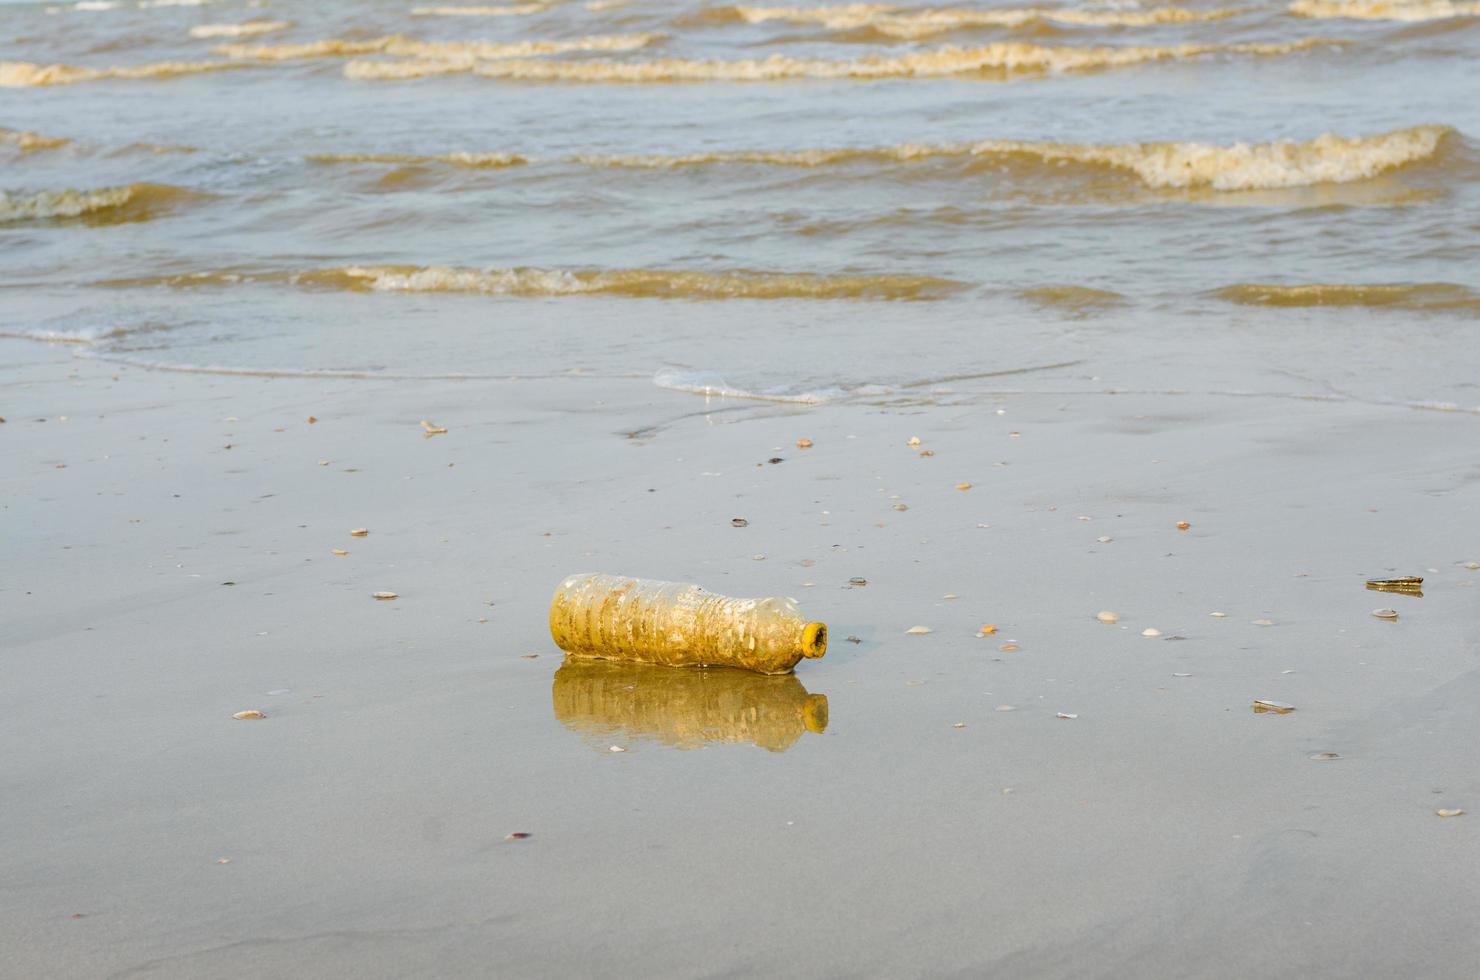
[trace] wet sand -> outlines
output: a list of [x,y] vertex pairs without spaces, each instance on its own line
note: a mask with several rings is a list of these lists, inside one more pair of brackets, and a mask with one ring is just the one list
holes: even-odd
[[[65,349],[0,339],[3,563],[0,579],[0,946],[3,977],[191,977],[230,971],[299,976],[596,976],[1471,977],[1480,958],[1474,861],[1480,857],[1480,714],[1479,492],[1474,416],[1347,402],[1161,395],[1018,395],[970,406],[793,406],[701,398],[636,381],[380,382],[168,375],[71,358]],[[549,594],[565,574],[591,570],[693,581],[730,594],[792,594],[831,630],[830,652],[772,692],[747,677],[673,691],[563,676],[544,621]],[[1366,577],[1424,575],[1423,598],[1366,592]],[[825,732],[791,722],[815,694],[827,698]],[[1258,697],[1296,705],[1289,715],[1253,713]],[[424,439],[421,418],[450,430]]]

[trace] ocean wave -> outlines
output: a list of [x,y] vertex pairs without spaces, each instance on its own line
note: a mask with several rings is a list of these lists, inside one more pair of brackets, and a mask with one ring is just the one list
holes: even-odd
[[467,72],[496,79],[598,83],[652,83],[718,81],[738,82],[795,79],[850,79],[927,78],[966,75],[1007,77],[1016,73],[1078,71],[1129,66],[1152,62],[1223,54],[1280,55],[1347,43],[1339,40],[1311,39],[1285,43],[1187,44],[1168,46],[1044,46],[1020,43],[1001,43],[969,48],[948,46],[896,56],[871,55],[853,60],[800,59],[776,55],[764,59],[730,60],[666,59],[634,62],[505,60],[468,62],[444,60],[414,61],[388,67],[384,74],[373,70],[373,62],[352,62],[345,70],[347,77],[394,79]]
[[121,339],[136,331],[123,327],[84,327],[68,329],[43,328],[19,329],[0,326],[0,337],[31,340],[47,343],[58,343],[78,345],[91,345]]
[[1296,16],[1315,19],[1347,19],[1416,22],[1480,16],[1480,2],[1453,2],[1449,0],[1400,0],[1396,3],[1385,0],[1295,0],[1288,8]]
[[0,87],[40,87],[110,79],[131,79],[166,78],[246,67],[244,64],[233,62],[164,62],[132,66],[100,68],[92,68],[60,64],[44,65],[26,62],[0,61]]
[[348,57],[377,54],[455,63],[471,63],[478,59],[522,58],[535,56],[590,51],[629,51],[660,42],[665,36],[649,33],[629,35],[598,35],[569,40],[528,40],[505,42],[428,42],[395,35],[360,41],[334,38],[303,43],[276,45],[225,44],[214,47],[212,53],[228,58],[269,61]]
[[707,16],[711,19],[738,20],[753,24],[776,20],[800,24],[816,24],[831,30],[871,30],[884,36],[905,39],[916,39],[963,29],[986,27],[1016,28],[1035,23],[1051,23],[1075,26],[1150,26],[1226,19],[1246,12],[1246,8],[1223,8],[1200,10],[1166,6],[1145,9],[1091,10],[1064,8],[1040,8],[970,9],[952,8],[919,10],[891,5],[849,4],[836,6],[791,7],[736,6],[716,9]]
[[56,137],[48,137],[32,131],[18,131],[0,127],[0,145],[12,146],[23,152],[60,148],[71,144],[71,139]]
[[192,27],[189,32],[189,36],[196,39],[207,39],[223,37],[241,37],[254,36],[281,31],[293,26],[291,21],[269,21],[256,20],[239,23],[205,24]]
[[1023,288],[1016,293],[1020,298],[1042,308],[1054,310],[1072,317],[1083,317],[1103,313],[1127,305],[1126,297],[1117,292],[1089,287],[1069,285]]
[[1447,283],[1387,284],[1312,284],[1288,285],[1241,283],[1221,288],[1211,294],[1217,298],[1243,305],[1296,308],[1317,307],[1363,307],[1435,312],[1480,312],[1480,294],[1466,286]]
[[716,373],[704,372],[659,371],[653,378],[653,383],[659,388],[709,397],[744,399],[794,404],[818,405],[834,400],[845,393],[840,389],[798,390],[781,387],[766,389],[749,389],[732,386]]
[[1271,189],[1357,181],[1434,157],[1454,131],[1444,125],[1422,125],[1369,136],[1351,137],[1327,134],[1302,142],[1283,141],[1225,146],[1197,143],[1083,144],[996,140],[951,144],[907,144],[878,148],[771,151],[726,151],[681,155],[583,155],[578,162],[593,166],[667,169],[715,164],[751,164],[805,167],[817,167],[855,161],[900,162],[948,156],[991,157],[1026,156],[1050,164],[1069,162],[1130,171],[1152,188],[1209,188],[1217,190]]
[[548,9],[548,3],[529,3],[525,4],[494,6],[427,6],[411,8],[412,16],[516,16],[532,14]]
[[25,222],[78,219],[94,224],[116,224],[150,219],[173,208],[190,199],[207,196],[176,186],[146,183],[89,190],[68,190],[25,193],[0,191],[0,224]]
[[587,295],[705,300],[756,299],[933,300],[966,288],[963,283],[937,277],[896,274],[866,275],[761,272],[745,270],[714,272],[651,269],[563,270],[520,268],[487,270],[438,266],[382,265],[319,269],[295,272],[231,270],[101,281],[94,285],[115,288],[143,288],[161,286],[176,288],[220,287],[263,282],[284,282],[307,287],[363,292],[460,293],[530,297],[551,297]]
[[527,164],[528,158],[516,154],[506,153],[484,153],[454,152],[440,155],[427,155],[388,153],[317,154],[307,157],[311,162],[325,164],[371,163],[410,166],[440,164],[473,169],[496,169]]

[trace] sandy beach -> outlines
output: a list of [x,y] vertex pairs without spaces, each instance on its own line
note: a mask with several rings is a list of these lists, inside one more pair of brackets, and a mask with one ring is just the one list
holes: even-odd
[[[1471,0],[810,2],[786,7],[680,0],[405,3],[376,0],[0,0],[0,980],[186,980],[230,974],[310,980],[937,980],[1475,980],[1480,974],[1480,403],[1480,5]],[[581,572],[686,583],[767,606],[684,598],[682,628],[644,618],[649,646],[588,616],[593,577],[561,590],[554,632],[580,654],[606,643],[651,660],[731,656],[782,672],[806,653],[792,674],[567,660],[549,625],[556,587]],[[768,611],[676,650],[730,610]],[[1369,581],[1404,577],[1422,587],[1374,592]]]
[[[7,977],[187,977],[239,970],[293,976],[1415,976],[1473,976],[1480,783],[1474,769],[1480,604],[1475,416],[1351,402],[1183,395],[1017,394],[970,405],[802,406],[696,396],[637,381],[384,382],[163,373],[74,358],[66,347],[0,340],[5,558],[0,594],[0,770],[7,843],[0,861],[0,973]],[[550,591],[566,573],[593,570],[675,579],[738,595],[790,594],[831,629],[832,647],[779,688],[732,693],[779,719],[812,694],[826,696],[825,731],[794,728],[772,743],[710,700],[566,676],[545,624]],[[1367,592],[1367,577],[1423,575],[1423,598]],[[1255,698],[1294,704],[1290,714],[1254,713]]]

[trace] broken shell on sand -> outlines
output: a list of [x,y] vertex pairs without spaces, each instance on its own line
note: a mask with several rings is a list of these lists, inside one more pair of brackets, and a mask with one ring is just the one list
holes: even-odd
[[814,447],[813,441],[809,438],[804,438],[796,439],[796,446],[800,449],[806,449]]
[[352,537],[364,537],[368,535],[369,531],[365,528],[356,528],[358,529],[353,529],[349,532]]
[[372,593],[373,598],[380,600],[392,600],[398,598],[398,594],[390,591],[379,591]]
[[1253,702],[1252,707],[1255,713],[1270,713],[1285,714],[1296,710],[1294,705],[1281,702],[1261,699]]
[[1096,615],[1096,619],[1102,623],[1111,624],[1117,623],[1119,619],[1118,614],[1110,611],[1101,611]]
[[264,713],[258,710],[253,709],[237,712],[232,715],[233,719],[238,720],[261,720],[267,717]]

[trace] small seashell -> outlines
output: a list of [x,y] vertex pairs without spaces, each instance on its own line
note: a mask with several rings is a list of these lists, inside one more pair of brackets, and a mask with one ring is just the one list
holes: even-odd
[[919,452],[919,457],[933,457],[935,454],[933,450],[926,449]]
[[1446,818],[1462,815],[1466,812],[1463,809],[1456,808],[1452,809],[1438,809],[1435,811],[1436,815]]
[[1399,615],[1396,610],[1389,608],[1381,608],[1373,611],[1371,615],[1377,618],[1388,620],[1397,620]]
[[1056,714],[1058,719],[1071,720],[1077,719],[1078,715],[1074,713],[1066,713],[1060,712]]
[[1142,637],[1158,637],[1162,635],[1160,630],[1153,627],[1149,627],[1141,632]]
[[1113,624],[1119,622],[1119,616],[1115,612],[1109,611],[1101,611],[1096,615],[1096,619],[1102,623]]
[[908,505],[901,502],[893,505],[893,509],[901,512],[909,510]]
[[625,747],[618,745],[613,745],[609,747],[608,751],[612,753],[622,753],[628,751]]
[[922,635],[931,633],[932,629],[926,626],[920,625],[909,628],[906,632],[907,635]]
[[311,415],[307,417],[307,424],[316,424],[319,420],[314,416]]
[[398,598],[398,594],[390,591],[379,591],[372,593],[372,597],[378,600],[392,600]]
[[999,704],[995,710],[999,712],[1008,712],[1017,710],[1016,706],[1008,704]]
[[505,840],[521,840],[530,838],[532,835],[528,832],[513,832],[505,836]]
[[1471,561],[1466,563],[1465,566],[1467,569],[1474,570],[1480,569],[1480,562]]
[[958,722],[951,725],[955,729],[963,729],[966,727],[964,722]]
[[349,553],[346,549],[335,548],[330,550],[332,554],[338,556],[347,556]]
[[911,447],[917,447],[921,445],[921,439],[917,436],[913,436],[908,439],[907,444]]
[[446,434],[449,430],[445,427],[437,426],[427,420],[424,419],[420,421],[420,425],[427,435]]
[[364,537],[368,535],[369,531],[365,528],[358,528],[350,531],[350,535],[354,537]]
[[1012,652],[1020,649],[1019,645],[1010,642],[1001,645],[998,650],[1005,652]]
[[1255,713],[1264,713],[1268,712],[1282,714],[1288,713],[1295,710],[1294,705],[1276,701],[1259,699],[1254,701],[1252,706]]
[[1190,527],[1190,523],[1183,521],[1179,521],[1176,525],[1177,529],[1183,531],[1187,531]]
[[997,632],[997,627],[993,624],[988,623],[981,626],[978,632],[978,636],[984,636],[994,634]]
[[1096,539],[1100,543],[1110,543],[1113,539],[1109,536],[1101,536]]
[[259,710],[252,709],[236,712],[231,717],[236,720],[261,720],[267,717],[264,713]]
[[736,517],[731,520],[732,526],[739,528],[748,526],[748,520],[742,517]]
[[1253,621],[1253,625],[1256,625],[1266,627],[1274,625],[1273,621],[1268,619],[1261,619]]
[[1326,761],[1335,760],[1340,758],[1339,754],[1332,752],[1319,752],[1308,757],[1314,761]]
[[959,491],[964,491],[972,489],[972,484],[968,482],[961,482],[955,485],[955,489]]
[[868,583],[866,579],[862,577],[853,577],[849,579],[849,585],[855,587],[864,587],[868,585]]
[[1214,611],[1209,614],[1212,618],[1226,618],[1227,614],[1223,612]]
[[958,598],[957,594],[949,593],[942,596],[943,600],[954,600]]
[[814,444],[812,440],[804,437],[796,440],[796,446],[800,449],[805,449],[812,448]]

